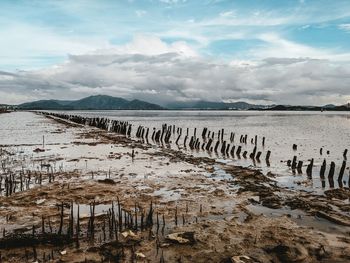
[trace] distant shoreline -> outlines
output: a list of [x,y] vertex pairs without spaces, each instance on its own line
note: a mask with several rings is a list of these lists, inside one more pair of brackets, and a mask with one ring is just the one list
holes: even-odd
[[333,109],[318,110],[316,109],[302,109],[304,110],[297,109],[293,110],[293,109],[280,110],[268,109],[234,109],[236,110],[230,109],[66,109],[35,109],[31,110],[19,109],[15,111],[48,111],[69,112],[73,112],[77,111],[86,112],[93,111],[91,112],[106,111],[141,111],[154,111],[159,112],[166,111],[173,112],[177,111],[181,112],[190,111],[196,112],[194,111],[212,112],[216,111],[227,112],[255,112],[253,111],[260,112],[321,112],[319,113],[326,112],[350,112],[350,109],[343,110]]

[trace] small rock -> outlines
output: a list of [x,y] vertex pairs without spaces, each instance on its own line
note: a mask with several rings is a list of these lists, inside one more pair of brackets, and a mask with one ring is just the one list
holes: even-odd
[[166,239],[171,242],[179,244],[194,244],[196,241],[194,237],[194,232],[180,232],[176,233],[173,233],[166,236]]
[[38,205],[42,204],[47,200],[45,199],[40,199],[36,201],[37,206]]
[[130,230],[126,231],[121,233],[124,238],[127,238],[128,236],[133,238],[138,236],[133,232]]
[[143,253],[137,252],[136,255],[137,258],[146,258],[146,257]]
[[113,185],[117,183],[113,180],[108,178],[102,180],[101,179],[97,181],[100,183],[109,184]]
[[279,245],[273,248],[272,250],[281,261],[286,262],[291,262],[289,263],[296,262],[303,262],[309,255],[308,250],[304,247],[301,245],[298,244],[294,245]]
[[45,149],[44,149],[37,148],[32,151],[38,153],[41,152],[45,152]]
[[249,257],[244,255],[239,255],[241,256],[235,256],[231,257],[231,263],[252,263],[255,261],[253,260]]

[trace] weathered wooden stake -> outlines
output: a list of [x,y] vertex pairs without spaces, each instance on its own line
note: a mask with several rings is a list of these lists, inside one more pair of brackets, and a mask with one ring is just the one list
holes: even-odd
[[340,182],[342,181],[346,166],[346,161],[344,160],[341,167],[338,178],[338,183],[340,180]]
[[329,171],[328,178],[332,178],[333,180],[335,169],[335,163],[332,161],[330,165],[330,170]]

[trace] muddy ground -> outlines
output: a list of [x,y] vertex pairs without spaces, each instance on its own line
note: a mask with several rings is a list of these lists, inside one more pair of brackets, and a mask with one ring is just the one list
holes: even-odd
[[[350,188],[331,189],[320,193],[283,188],[277,184],[278,175],[270,173],[266,175],[259,171],[225,164],[210,158],[199,158],[165,146],[148,145],[138,141],[94,128],[86,127],[55,118],[35,115],[32,125],[45,124],[45,136],[57,139],[47,143],[23,143],[2,145],[0,153],[1,158],[0,229],[0,242],[1,262],[350,262]],[[12,193],[5,186],[5,179],[13,178]]]

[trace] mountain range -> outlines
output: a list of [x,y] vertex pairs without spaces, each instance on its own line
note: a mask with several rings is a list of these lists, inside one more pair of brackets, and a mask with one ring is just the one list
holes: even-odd
[[199,101],[192,101],[190,102],[176,102],[167,104],[166,107],[170,109],[176,109],[181,110],[185,109],[192,110],[190,109],[203,110],[247,110],[253,108],[260,109],[264,109],[270,106],[261,105],[257,105],[251,104],[244,102],[237,102],[229,103],[221,102]]
[[103,95],[98,95],[94,96],[90,96],[79,100],[70,101],[64,100],[42,100],[20,104],[16,106],[18,109],[27,110],[159,110],[163,109],[182,110],[247,110],[251,108],[255,108],[262,109],[267,106],[250,104],[245,102],[224,103],[224,102],[197,101],[187,102],[176,102],[165,105],[165,107],[140,100],[132,100],[130,101],[122,98]]
[[27,110],[160,110],[165,108],[158,105],[139,100],[131,100],[131,101],[121,98],[104,95],[97,95],[88,97],[78,100],[67,101],[63,100],[42,100],[31,102],[21,104],[17,106],[18,109]]
[[328,104],[323,106],[302,106],[280,105],[257,105],[239,101],[230,103],[221,102],[201,101],[179,102],[175,102],[169,103],[163,106],[136,99],[132,100],[127,100],[122,98],[105,95],[96,95],[80,99],[81,100],[42,100],[25,103],[15,106],[15,108],[23,110],[162,110],[166,109],[171,110],[275,110],[284,111],[288,110],[303,111],[309,110],[314,111],[328,110],[335,111],[349,111],[350,109],[348,105],[337,106],[332,104]]
[[[350,111],[350,107],[347,105],[342,105],[338,106],[330,104],[323,106],[303,106],[283,105],[277,105],[270,107],[269,107],[264,110],[275,111]],[[261,109],[255,109],[258,110],[263,110]]]

